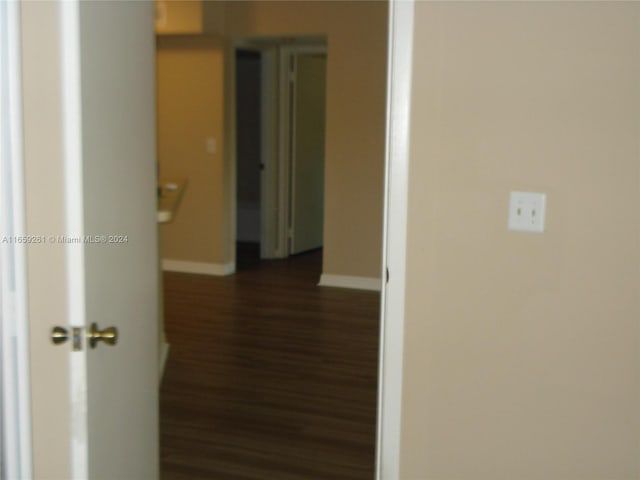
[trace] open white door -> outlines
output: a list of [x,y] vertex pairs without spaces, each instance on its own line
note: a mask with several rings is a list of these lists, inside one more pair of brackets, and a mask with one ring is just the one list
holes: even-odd
[[[31,349],[31,372],[34,478],[158,479],[158,272],[156,209],[155,96],[153,9],[152,2],[83,2],[67,0],[58,2],[25,2],[21,4],[24,140],[27,233],[34,242],[28,246],[28,282]],[[89,338],[92,323],[100,329],[117,328],[117,343],[112,346],[99,340],[93,349]],[[70,339],[55,346],[50,336],[54,327],[62,327]]]
[[290,204],[291,234],[291,244],[290,253],[294,254],[321,247],[323,242],[324,202],[325,113],[326,83],[326,54],[309,52],[299,49],[292,54],[294,60],[293,103],[291,107],[291,200]]

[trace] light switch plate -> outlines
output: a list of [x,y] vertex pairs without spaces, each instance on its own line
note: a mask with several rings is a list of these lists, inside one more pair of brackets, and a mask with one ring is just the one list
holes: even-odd
[[545,223],[546,193],[520,192],[515,191],[510,193],[508,224],[508,229],[514,231],[540,233],[544,232]]

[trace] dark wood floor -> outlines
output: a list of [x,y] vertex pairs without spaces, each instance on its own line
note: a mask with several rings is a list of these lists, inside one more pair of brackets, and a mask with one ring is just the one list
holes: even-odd
[[161,391],[161,444],[162,476],[163,480],[202,479],[240,480],[372,480],[374,475],[374,454],[377,368],[379,294],[317,287],[321,264],[321,250],[283,260],[259,262],[248,249],[235,276],[217,277],[172,273],[164,274],[166,328],[171,347]]

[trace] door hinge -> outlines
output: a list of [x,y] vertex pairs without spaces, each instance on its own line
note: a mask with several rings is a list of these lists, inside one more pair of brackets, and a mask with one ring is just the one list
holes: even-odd
[[389,269],[390,268],[386,267],[386,282],[388,285],[389,281]]

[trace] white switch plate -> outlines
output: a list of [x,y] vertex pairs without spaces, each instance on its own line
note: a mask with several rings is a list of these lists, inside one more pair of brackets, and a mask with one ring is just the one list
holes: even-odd
[[509,230],[516,231],[540,233],[544,232],[545,221],[546,193],[518,192],[511,192],[510,195],[508,225]]

